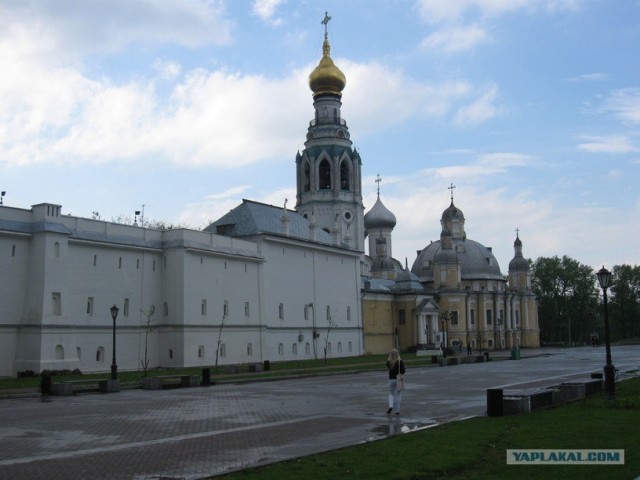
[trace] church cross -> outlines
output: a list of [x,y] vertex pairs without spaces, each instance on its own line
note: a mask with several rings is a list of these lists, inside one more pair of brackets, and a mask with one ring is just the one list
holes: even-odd
[[518,238],[519,235],[519,230],[518,226],[515,230]]
[[451,192],[451,201],[453,204],[453,189],[457,188],[452,184],[454,183],[451,183],[449,187],[447,187]]
[[380,191],[380,184],[382,180],[378,173],[375,181],[377,184],[377,193],[379,197]]
[[321,23],[322,24],[324,25],[325,31],[325,39],[328,35],[327,29],[328,23],[331,19],[331,17],[329,16],[327,11],[325,11],[325,16]]

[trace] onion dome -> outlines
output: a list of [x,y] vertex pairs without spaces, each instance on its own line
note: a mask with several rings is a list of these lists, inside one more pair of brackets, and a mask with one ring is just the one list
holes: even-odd
[[517,234],[516,240],[514,242],[514,252],[515,250],[514,258],[510,261],[509,266],[509,272],[530,272],[530,267],[529,262],[523,257],[522,250],[522,243]]
[[449,264],[458,264],[458,257],[454,249],[450,248],[441,248],[435,255],[434,259],[434,263],[438,265]]
[[518,235],[516,239],[514,242],[514,246],[515,248],[522,247],[522,243]]
[[318,65],[309,76],[309,86],[313,93],[313,97],[325,94],[335,95],[341,98],[341,93],[346,85],[346,78],[344,74],[334,63],[330,56],[330,46],[326,33],[323,45],[323,56]]
[[395,284],[391,288],[391,290],[396,293],[423,293],[424,289],[423,285],[419,281],[418,277],[408,269],[404,269],[398,273],[395,280]]
[[448,224],[447,222],[452,220],[457,219],[464,222],[464,216],[463,212],[454,205],[452,201],[450,206],[443,212],[441,221],[444,224]]
[[386,208],[378,196],[376,203],[374,205],[364,217],[364,222],[365,230],[370,231],[378,229],[393,229],[396,224],[396,218],[394,214]]

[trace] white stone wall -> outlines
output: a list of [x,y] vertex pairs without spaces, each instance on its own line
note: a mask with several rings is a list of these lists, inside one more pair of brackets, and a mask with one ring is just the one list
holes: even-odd
[[[84,372],[109,371],[112,359],[113,323],[109,309],[114,304],[120,308],[117,320],[117,363],[119,371],[139,369],[144,358],[145,314],[154,304],[153,329],[148,335],[149,368],[214,365],[219,338],[224,347],[218,358],[219,365],[307,358],[315,357],[312,347],[313,312],[304,320],[304,305],[313,302],[318,333],[316,355],[322,359],[327,329],[326,308],[329,304],[332,319],[336,324],[329,335],[332,347],[329,356],[361,355],[362,331],[359,297],[359,255],[355,252],[279,237],[258,236],[253,242],[190,230],[159,231],[61,215],[59,206],[44,203],[29,210],[0,207],[0,313],[0,376],[11,376],[22,370],[79,369]],[[279,318],[279,303],[283,303],[284,319]],[[55,306],[54,295],[59,296],[59,306]]]

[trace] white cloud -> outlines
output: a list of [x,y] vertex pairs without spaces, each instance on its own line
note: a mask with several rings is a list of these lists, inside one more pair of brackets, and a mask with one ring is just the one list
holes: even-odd
[[[92,79],[71,68],[51,68],[23,59],[12,64],[0,81],[0,162],[10,164],[27,164],[43,162],[98,163],[127,159],[165,161],[188,165],[215,165],[229,167],[249,164],[263,159],[290,155],[291,145],[300,144],[302,134],[298,127],[306,123],[311,114],[308,90],[305,86],[310,65],[293,71],[283,79],[214,70],[196,69],[180,75],[180,67],[177,63],[156,61],[155,67],[163,81],[172,81],[169,97],[159,95],[155,86],[156,78],[140,79],[118,84],[104,78]],[[416,81],[379,63],[359,64],[345,60],[338,60],[349,80],[349,93],[345,95],[350,124],[364,136],[415,117],[450,118],[461,124],[474,124],[491,117],[496,89],[492,86],[470,104],[465,105],[475,91],[472,85],[459,81],[434,85]],[[383,115],[386,119],[382,125],[378,120]]]
[[[340,59],[335,61],[345,73],[348,80],[343,99],[345,111],[349,112],[349,124],[360,136],[378,131],[403,122],[412,117],[445,119],[460,125],[477,124],[493,116],[496,108],[491,106],[491,101],[497,96],[497,88],[492,86],[485,89],[478,98],[472,99],[478,90],[470,83],[460,80],[438,83],[420,82],[404,75],[402,71],[374,62],[366,64],[359,64],[346,60]],[[379,118],[384,118],[385,122],[380,122]],[[388,108],[393,104],[393,109]]]
[[601,110],[606,113],[611,113],[617,118],[622,121],[635,124],[640,123],[640,88],[628,88],[614,91],[604,98],[601,106]]
[[421,48],[431,51],[442,51],[446,53],[454,53],[471,49],[477,45],[488,41],[489,37],[487,33],[484,29],[477,26],[467,26],[465,27],[448,27],[435,32],[425,38],[421,43]]
[[417,173],[423,182],[427,179],[437,179],[437,183],[441,184],[442,180],[449,181],[453,179],[459,180],[468,179],[477,179],[503,173],[513,167],[523,167],[531,164],[533,157],[524,154],[503,152],[505,153],[480,154],[474,161],[466,164],[461,164],[424,169]]
[[454,115],[454,121],[457,125],[462,126],[476,125],[484,122],[492,118],[496,115],[498,110],[495,104],[498,94],[498,89],[496,85],[491,85],[476,99],[472,103],[460,107]]
[[159,73],[160,77],[166,80],[170,80],[180,75],[182,68],[179,62],[163,60],[157,59],[153,65],[154,69]]
[[511,153],[505,152],[503,153],[484,154],[479,156],[479,164],[489,167],[503,169],[514,166],[519,166],[517,167],[525,166],[531,163],[532,158],[531,156],[517,153]]
[[487,18],[500,16],[522,10],[529,12],[534,12],[540,10],[550,13],[567,10],[575,10],[579,5],[581,0],[454,0],[417,0],[416,7],[424,21],[431,23],[449,23],[462,21],[465,16],[476,15]]
[[621,154],[635,152],[639,150],[626,135],[608,135],[606,136],[584,136],[580,138],[585,141],[577,146],[579,149],[590,153],[600,153]]
[[283,22],[282,18],[276,16],[276,9],[282,4],[286,3],[286,0],[255,0],[252,9],[252,13],[260,18],[264,21],[274,26],[281,25]]
[[568,78],[566,81],[579,83],[580,82],[596,82],[605,80],[610,77],[607,73],[598,72],[592,73],[584,74]]
[[224,199],[232,198],[237,199],[241,195],[252,187],[249,185],[239,185],[241,186],[231,187],[224,191],[217,193],[208,195],[207,198],[208,201],[216,201]]
[[219,1],[196,0],[187,2],[182,0],[166,0],[159,2],[152,0],[66,0],[62,2],[44,2],[36,0],[25,0],[18,2],[1,2],[0,7],[0,45],[12,44],[20,51],[36,56],[42,61],[50,59],[74,59],[88,52],[113,52],[133,43],[172,43],[189,47],[194,47],[209,44],[227,44],[230,40],[231,24],[224,17],[223,3]]

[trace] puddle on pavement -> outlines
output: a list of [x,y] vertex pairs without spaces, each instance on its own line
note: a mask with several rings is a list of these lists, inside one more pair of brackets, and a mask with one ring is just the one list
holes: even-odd
[[375,434],[381,436],[391,436],[405,433],[409,433],[433,427],[437,425],[437,423],[407,422],[408,423],[396,422],[375,426],[370,430]]

